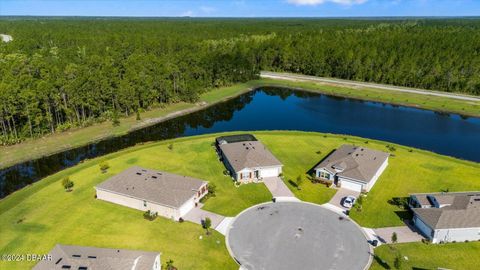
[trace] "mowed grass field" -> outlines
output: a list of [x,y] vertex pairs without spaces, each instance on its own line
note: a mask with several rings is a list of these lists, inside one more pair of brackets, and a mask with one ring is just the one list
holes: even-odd
[[[370,270],[394,269],[394,260],[398,253],[401,256],[402,260],[400,269],[407,270],[416,269],[420,270],[425,269],[445,269],[468,270],[479,269],[480,261],[480,242],[470,242],[468,243],[454,243],[435,245],[429,245],[421,243],[415,243],[388,245],[383,245],[375,249],[376,260],[374,259]],[[406,261],[404,257],[409,258]]]
[[[251,184],[235,187],[229,177],[223,176],[224,167],[217,157],[212,143],[219,134],[213,134],[145,144],[82,163],[46,178],[10,195],[0,201],[0,254],[47,253],[57,243],[105,247],[149,250],[162,252],[162,262],[173,259],[178,269],[239,269],[226,250],[223,236],[215,232],[212,236],[205,237],[205,233],[200,226],[189,222],[179,223],[160,217],[152,222],[143,219],[142,212],[94,199],[94,186],[130,166],[137,165],[195,177],[209,181],[217,186],[217,195],[206,202],[204,209],[232,217],[251,205],[271,200],[271,195],[263,184]],[[390,160],[390,165],[369,194],[362,212],[352,212],[353,218],[363,226],[374,227],[391,226],[401,224],[396,207],[387,203],[392,197],[405,196],[410,192],[433,191],[448,188],[452,191],[480,189],[479,173],[480,165],[423,151],[396,145],[396,150]],[[251,132],[267,146],[284,165],[284,175],[286,183],[301,200],[325,204],[336,192],[320,184],[312,184],[305,178],[299,190],[290,184],[288,180],[295,180],[298,175],[305,176],[312,167],[334,149],[345,143],[365,146],[385,151],[388,143],[341,135],[287,131]],[[25,269],[33,266],[34,262],[10,262],[0,261],[0,269]],[[73,192],[66,193],[61,186],[61,178],[68,176],[76,183]],[[111,167],[105,175],[100,172],[98,164],[105,159]],[[474,257],[478,250],[465,248],[459,243],[458,248]],[[430,256],[429,249],[420,250],[426,256]]]

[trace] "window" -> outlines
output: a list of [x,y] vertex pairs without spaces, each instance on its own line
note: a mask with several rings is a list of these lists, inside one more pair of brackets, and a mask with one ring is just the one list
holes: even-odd
[[147,205],[147,203],[144,199],[143,204],[145,208]]
[[319,176],[320,178],[329,179],[330,179],[330,174],[326,172],[320,171]]

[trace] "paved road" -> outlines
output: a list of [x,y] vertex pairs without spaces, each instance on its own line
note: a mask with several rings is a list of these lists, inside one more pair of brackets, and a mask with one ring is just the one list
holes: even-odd
[[332,83],[340,85],[360,87],[365,87],[385,90],[389,91],[393,91],[435,96],[456,99],[460,100],[480,102],[480,97],[449,93],[445,92],[433,91],[411,88],[402,87],[385,85],[372,83],[359,82],[337,79],[331,78],[319,77],[286,73],[271,72],[267,71],[262,71],[260,77],[265,78],[278,79],[296,81],[307,81],[328,83]]

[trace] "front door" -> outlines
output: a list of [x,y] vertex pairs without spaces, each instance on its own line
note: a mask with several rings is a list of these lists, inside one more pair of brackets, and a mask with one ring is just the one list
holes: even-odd
[[260,178],[259,175],[259,171],[257,170],[255,171],[254,172],[254,177],[258,179]]

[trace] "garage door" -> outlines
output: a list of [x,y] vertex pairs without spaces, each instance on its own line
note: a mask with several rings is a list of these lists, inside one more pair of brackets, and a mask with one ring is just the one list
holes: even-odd
[[268,168],[266,169],[262,169],[260,172],[261,177],[277,177],[279,174],[279,168]]
[[351,182],[347,180],[342,180],[341,183],[341,188],[344,188],[359,192],[363,191],[362,190],[362,184],[354,183],[356,182]]

